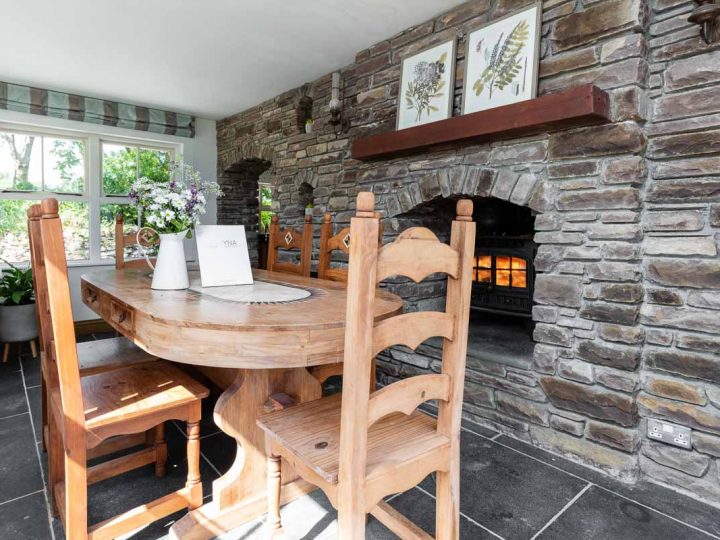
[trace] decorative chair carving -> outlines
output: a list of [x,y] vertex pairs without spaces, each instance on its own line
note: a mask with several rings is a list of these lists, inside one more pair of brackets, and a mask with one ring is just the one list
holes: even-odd
[[[310,215],[305,216],[302,232],[292,227],[280,228],[278,216],[273,215],[271,222],[268,246],[267,270],[274,271],[292,273],[310,277],[312,250],[312,219]],[[279,260],[278,253],[279,249],[288,250],[300,250],[300,260],[299,264]]]

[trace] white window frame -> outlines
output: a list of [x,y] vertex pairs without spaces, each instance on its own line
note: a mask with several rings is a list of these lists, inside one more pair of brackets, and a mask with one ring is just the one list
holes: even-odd
[[101,258],[100,206],[104,204],[128,204],[130,199],[125,195],[107,195],[103,193],[102,170],[102,143],[128,146],[169,152],[171,160],[183,153],[183,144],[146,139],[117,136],[109,134],[72,130],[59,129],[0,122],[0,131],[40,137],[54,137],[80,140],[85,143],[84,184],[83,193],[71,194],[48,191],[8,191],[0,190],[0,199],[25,200],[41,200],[48,197],[53,197],[60,201],[84,202],[88,204],[89,234],[88,259],[68,261],[68,266],[106,266],[114,263],[112,258]]

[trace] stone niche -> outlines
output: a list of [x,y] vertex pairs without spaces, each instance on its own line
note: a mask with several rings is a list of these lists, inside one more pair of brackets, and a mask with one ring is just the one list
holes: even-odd
[[[720,409],[720,325],[720,265],[717,254],[720,219],[719,148],[712,142],[720,132],[720,78],[712,67],[719,61],[717,45],[704,45],[696,28],[685,21],[693,0],[544,1],[539,90],[540,95],[591,82],[609,93],[613,119],[605,124],[553,131],[535,136],[450,146],[390,159],[361,162],[350,158],[350,144],[355,138],[394,129],[402,57],[451,38],[458,38],[454,115],[460,114],[464,71],[465,34],[530,2],[512,0],[468,2],[357,53],[355,61],[340,70],[343,82],[341,125],[329,124],[330,74],[218,122],[218,173],[229,197],[219,204],[220,222],[256,223],[256,194],[252,190],[252,174],[240,166],[248,160],[269,169],[282,224],[300,225],[304,211],[298,188],[304,183],[311,185],[316,225],[327,210],[339,227],[348,225],[358,190],[373,190],[388,242],[408,225],[424,224],[446,236],[454,198],[471,196],[479,209],[485,204],[499,205],[516,218],[524,212],[533,219],[531,233],[535,251],[531,318],[522,319],[531,338],[522,363],[491,356],[485,343],[470,341],[464,411],[469,419],[596,468],[628,482],[644,476],[720,505]],[[438,345],[429,340],[414,351],[398,347],[382,353],[379,363],[383,382],[439,369]],[[437,306],[445,288],[442,278],[418,284],[393,279],[385,285],[401,294],[410,310]],[[661,419],[693,428],[693,449],[676,451],[646,438],[646,418]],[[307,134],[298,127],[297,102],[304,96],[312,96],[313,133]],[[482,228],[484,215],[475,216]]]

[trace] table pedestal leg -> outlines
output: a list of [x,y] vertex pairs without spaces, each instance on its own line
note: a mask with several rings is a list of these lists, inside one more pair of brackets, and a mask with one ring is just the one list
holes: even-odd
[[[212,538],[266,513],[267,509],[266,482],[267,463],[264,448],[264,436],[255,421],[263,412],[263,405],[270,395],[277,392],[284,392],[302,402],[320,398],[322,394],[321,385],[305,368],[298,369],[238,370],[234,382],[221,396],[216,405],[214,415],[215,422],[223,432],[236,439],[238,447],[235,462],[227,473],[213,482],[213,500],[190,513],[173,525],[170,531],[171,538],[190,540]],[[283,486],[281,503],[284,504],[315,489],[312,485],[302,480],[297,480],[289,465],[283,464]]]

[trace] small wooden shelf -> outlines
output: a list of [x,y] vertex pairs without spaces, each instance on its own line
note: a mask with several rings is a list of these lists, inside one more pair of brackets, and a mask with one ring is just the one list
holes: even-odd
[[575,127],[611,120],[608,94],[594,85],[589,84],[525,101],[401,130],[383,133],[353,140],[351,150],[352,158],[360,160],[368,160],[395,155],[407,154],[437,146],[460,142],[475,142],[496,139],[502,136],[525,136],[555,129]]

